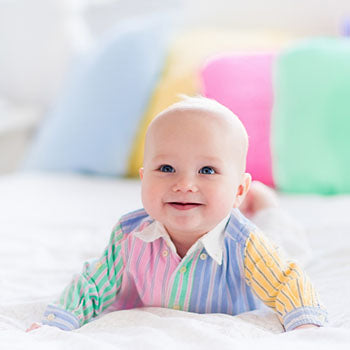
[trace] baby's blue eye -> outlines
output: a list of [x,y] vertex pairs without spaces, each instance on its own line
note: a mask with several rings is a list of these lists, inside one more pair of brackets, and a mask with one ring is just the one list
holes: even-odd
[[174,173],[175,171],[175,170],[172,166],[165,164],[167,165],[163,165],[158,169],[162,172],[170,173]]
[[200,175],[201,174],[210,175],[215,174],[215,170],[211,167],[207,166],[204,167],[199,170]]

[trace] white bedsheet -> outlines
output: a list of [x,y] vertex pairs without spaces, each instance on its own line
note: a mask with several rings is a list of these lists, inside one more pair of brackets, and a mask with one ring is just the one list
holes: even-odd
[[329,313],[330,322],[328,327],[284,333],[275,315],[269,310],[260,310],[236,316],[217,314],[202,315],[158,308],[146,308],[109,313],[73,332],[66,332],[50,327],[44,327],[29,333],[23,332],[33,321],[39,321],[46,304],[54,298],[68,282],[72,274],[81,270],[83,260],[99,255],[107,243],[112,226],[123,213],[141,207],[139,181],[108,179],[67,175],[14,174],[0,177],[0,349],[89,349],[93,348],[114,349],[227,349],[256,347],[260,349],[282,348],[287,349],[309,348],[326,349],[350,348],[350,196],[324,197],[282,195],[281,205],[302,222],[306,230],[305,234],[312,250],[312,255],[305,268],[314,282]]

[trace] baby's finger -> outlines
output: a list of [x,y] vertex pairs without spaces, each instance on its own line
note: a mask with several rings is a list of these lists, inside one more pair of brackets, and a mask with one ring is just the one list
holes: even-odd
[[41,327],[41,324],[37,323],[33,323],[26,331],[27,332],[29,332],[33,330],[37,329]]

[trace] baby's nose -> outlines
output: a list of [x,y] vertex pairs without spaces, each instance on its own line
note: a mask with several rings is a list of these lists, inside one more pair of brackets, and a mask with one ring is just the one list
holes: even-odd
[[193,179],[190,177],[182,176],[184,177],[179,178],[178,180],[173,187],[173,191],[176,192],[197,192],[198,190],[198,188]]

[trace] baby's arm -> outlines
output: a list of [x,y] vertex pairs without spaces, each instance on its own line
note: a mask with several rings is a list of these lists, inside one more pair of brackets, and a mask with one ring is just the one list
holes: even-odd
[[244,266],[246,282],[253,290],[258,297],[268,306],[276,311],[282,323],[287,331],[299,328],[307,328],[299,326],[321,326],[325,324],[327,316],[327,312],[320,303],[316,292],[308,277],[295,262],[283,259],[277,248],[262,234],[258,232],[251,232],[245,247]]
[[[82,274],[74,276],[72,281],[65,289],[58,300],[54,304],[49,304],[44,314],[42,324],[53,326],[66,330],[72,330],[80,327],[99,314],[113,303],[116,295],[119,291],[121,285],[124,267],[124,260],[121,253],[121,242],[124,236],[120,226],[118,224],[113,231],[109,243],[100,259],[91,263],[85,262]],[[33,324],[27,331],[39,328],[38,324]]]
[[[299,260],[307,260],[309,253],[309,247],[305,237],[305,233],[302,227],[291,217],[280,208],[278,198],[275,191],[258,181],[253,181],[245,199],[240,208],[241,212],[246,216],[250,218],[260,227],[276,242],[282,245],[285,250],[292,256],[297,256]],[[295,280],[299,288],[306,285],[313,288],[308,280],[307,282],[304,277],[298,275]],[[266,284],[268,278],[272,278],[270,267],[264,266],[263,270],[266,276],[259,275],[256,279],[263,278]],[[300,329],[318,327],[318,325],[310,323],[305,323],[293,328]],[[284,276],[284,282],[287,286],[290,285],[295,277],[292,272],[288,276]],[[262,288],[256,286],[255,290],[259,296],[262,296]],[[279,294],[267,289],[272,288],[271,282],[266,289],[269,291],[270,295]],[[286,262],[283,262],[286,271],[293,271]],[[272,252],[277,250],[273,246],[269,253],[273,258],[273,254],[280,254]],[[317,297],[313,296],[313,305],[317,303]],[[281,287],[281,293],[286,294]],[[303,274],[300,268],[296,267],[299,271]],[[278,299],[274,303],[281,303]],[[269,261],[270,256],[265,259]],[[304,280],[299,284],[300,279]],[[290,287],[287,291],[291,292]],[[260,256],[258,260],[263,259]],[[321,324],[323,317],[321,315]],[[265,303],[269,306],[272,304]],[[261,255],[266,254],[266,251]],[[272,284],[277,282],[275,280]]]

